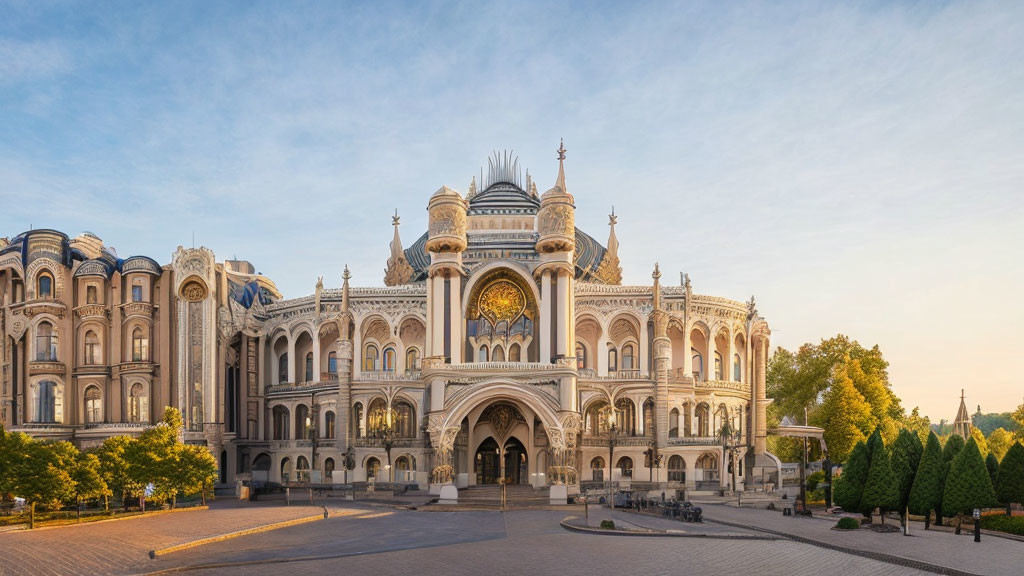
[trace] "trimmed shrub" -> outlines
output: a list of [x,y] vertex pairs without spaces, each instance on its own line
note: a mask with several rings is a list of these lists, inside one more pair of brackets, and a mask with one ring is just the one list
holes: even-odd
[[842,473],[834,482],[834,502],[847,511],[855,512],[860,511],[860,504],[861,496],[869,471],[868,450],[865,442],[858,442],[852,451],[849,458],[843,467]]
[[957,455],[951,464],[944,490],[943,503],[943,514],[949,517],[958,514],[971,514],[974,509],[987,507],[996,503],[996,497],[983,459],[975,441],[972,437]]
[[995,486],[999,463],[994,453],[989,452],[985,459],[985,464],[991,481],[994,488]]
[[857,519],[849,517],[844,517],[839,520],[836,525],[837,528],[845,530],[858,529],[860,528],[860,523]]
[[890,464],[884,445],[873,452],[867,481],[862,494],[860,506],[862,511],[869,514],[876,508],[880,508],[882,522],[884,525],[884,513],[899,506],[900,495],[899,490],[899,482]]
[[908,503],[911,513],[922,515],[926,517],[926,528],[929,521],[931,512],[938,509],[941,504],[943,492],[943,470],[942,451],[937,437],[934,432],[930,432],[916,473],[909,497]]
[[1000,515],[983,515],[981,519],[981,526],[983,529],[1003,532],[1017,535],[1024,536],[1024,516],[1007,516],[999,514]]
[[600,526],[601,529],[606,529],[613,530],[615,529],[615,525],[613,521],[611,520],[602,520]]
[[923,446],[917,435],[904,428],[900,430],[899,434],[892,447],[891,464],[894,472],[899,482],[899,501],[896,508],[902,516],[909,501],[910,494],[923,451]]
[[996,493],[999,501],[1008,507],[1012,503],[1024,503],[1024,444],[1014,443],[1003,458],[998,469],[996,483]]

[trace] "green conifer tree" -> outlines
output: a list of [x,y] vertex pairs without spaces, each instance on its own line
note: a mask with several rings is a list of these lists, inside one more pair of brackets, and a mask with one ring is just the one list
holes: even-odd
[[949,517],[956,515],[970,515],[974,509],[987,507],[996,503],[996,497],[983,459],[975,441],[971,438],[953,460],[946,480],[943,497],[943,513]]
[[942,458],[942,450],[938,438],[934,432],[930,432],[927,439],[915,476],[911,490],[908,503],[910,511],[915,514],[924,515],[926,519],[926,530],[930,522],[931,512],[939,509],[942,499],[943,477],[944,464]]
[[893,446],[891,462],[893,470],[899,482],[899,492],[900,496],[897,508],[902,516],[907,505],[923,449],[918,435],[907,429],[901,429]]
[[865,442],[858,442],[850,453],[850,457],[843,466],[842,473],[836,480],[834,490],[834,502],[847,511],[859,511],[861,496],[869,473],[868,451]]
[[[862,512],[869,516],[876,507],[880,510],[881,521],[884,525],[884,515],[886,511],[896,509],[900,503],[900,491],[899,480],[892,468],[888,454],[880,437],[872,452],[868,476],[861,498],[860,507]],[[869,442],[869,447],[879,432],[876,429]]]
[[[949,473],[952,462],[956,456],[963,448],[965,444],[964,439],[956,434],[952,434],[946,440],[943,450],[943,459],[944,465],[942,475],[943,494],[947,477]],[[941,526],[944,515],[943,510],[943,503],[940,498],[939,506],[936,509],[936,524]]]
[[994,453],[989,452],[985,458],[985,464],[994,489],[999,465],[999,462]]
[[1007,506],[1007,514],[1010,514],[1010,504],[1015,503],[1024,503],[1024,445],[1015,442],[1008,450],[1001,462],[997,473],[996,490],[998,500]]

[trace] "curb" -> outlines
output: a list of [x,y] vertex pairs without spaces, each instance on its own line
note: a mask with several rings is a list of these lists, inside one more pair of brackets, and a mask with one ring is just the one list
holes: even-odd
[[271,531],[278,529],[320,520],[327,518],[327,512],[324,513],[255,527],[195,540],[176,545],[150,551],[148,556],[152,559],[168,554],[209,544],[239,537],[253,534]]
[[642,537],[659,537],[692,538],[738,540],[752,540],[775,541],[781,538],[757,535],[724,534],[689,533],[670,531],[659,531],[655,530],[643,531],[612,530],[579,526],[569,523],[569,519],[577,519],[577,516],[569,516],[560,521],[562,528],[572,532],[595,535]]
[[753,530],[775,535],[790,540],[865,558],[891,564],[948,576],[983,576],[978,574],[964,571],[958,569],[937,565],[893,555],[868,551],[836,545],[804,537],[759,527],[718,520],[705,516],[706,521],[728,526]]

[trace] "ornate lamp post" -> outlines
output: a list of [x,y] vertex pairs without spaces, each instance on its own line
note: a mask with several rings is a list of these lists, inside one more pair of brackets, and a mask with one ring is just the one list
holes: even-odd
[[645,453],[647,459],[649,470],[649,481],[653,483],[653,468],[660,468],[664,458],[664,456],[659,454],[657,442],[656,440],[651,440]]
[[613,484],[614,458],[613,460],[614,447],[616,446],[618,431],[615,416],[615,411],[613,407],[609,413],[609,464],[608,493],[608,504],[610,509],[614,509],[614,503],[612,490]]
[[305,425],[311,441],[310,477],[309,480],[312,481],[312,471],[317,469],[318,420],[319,406],[315,401],[315,391],[311,395],[311,408],[309,416],[306,417]]
[[391,451],[394,444],[395,434],[394,424],[397,419],[397,412],[391,408],[387,408],[379,411],[371,417],[374,425],[374,429],[373,436],[381,441],[386,453],[388,463],[387,467],[388,471],[388,482],[393,482],[393,473],[391,457]]
[[727,419],[721,430],[721,438],[723,445],[723,452],[728,458],[728,465],[731,476],[730,491],[736,491],[736,458],[739,452],[741,439],[739,430],[734,428]]

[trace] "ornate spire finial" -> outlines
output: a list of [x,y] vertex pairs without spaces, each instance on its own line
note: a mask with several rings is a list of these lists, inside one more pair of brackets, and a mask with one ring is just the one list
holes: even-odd
[[398,214],[398,210],[396,207],[394,216],[392,218],[393,222],[393,226],[398,227],[400,223],[400,217]]
[[385,271],[385,285],[390,286],[408,283],[414,272],[411,266],[406,259],[402,245],[399,232],[399,218],[397,208],[393,217],[394,234],[392,242],[390,246],[391,250],[391,255],[387,262],[387,267]]
[[475,176],[473,176],[470,184],[468,189],[467,198],[472,198],[477,194],[476,180]]
[[560,188],[563,193],[567,191],[565,183],[564,168],[565,152],[567,151],[564,147],[564,140],[560,139],[560,146],[558,150],[559,170],[558,177],[556,181],[556,187]]
[[352,277],[350,272],[347,263],[344,268],[343,275],[343,280],[345,284],[348,284],[348,280]]
[[654,272],[653,270],[652,276],[656,281],[660,279],[661,275],[660,271],[659,264],[660,263],[656,262],[654,268]]
[[615,213],[614,205],[612,205],[611,214],[610,212],[609,219],[609,225],[613,227],[614,227],[617,222],[617,217]]

